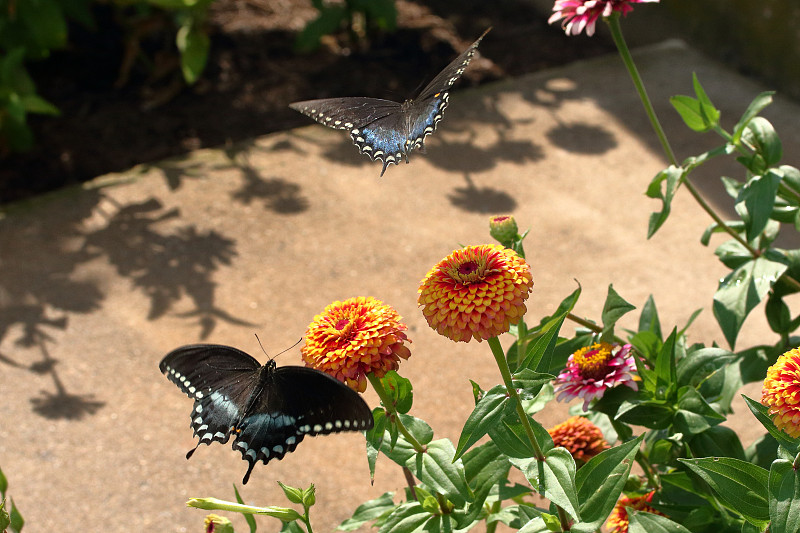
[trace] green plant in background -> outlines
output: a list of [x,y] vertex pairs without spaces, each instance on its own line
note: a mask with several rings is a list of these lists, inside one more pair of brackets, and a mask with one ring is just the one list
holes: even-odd
[[333,33],[345,26],[350,33],[352,42],[357,42],[362,39],[365,34],[377,30],[392,30],[396,27],[397,11],[394,0],[346,0],[340,3],[333,3],[322,0],[312,0],[312,4],[319,12],[318,17],[309,22],[302,31],[298,34],[295,45],[299,51],[309,51],[317,48],[320,44],[322,37]]
[[25,67],[25,62],[47,58],[52,50],[63,48],[67,42],[67,17],[71,16],[78,20],[86,20],[88,2],[84,0],[74,0],[70,2],[60,2],[56,0],[0,0],[0,156],[10,151],[20,151],[28,149],[33,145],[33,135],[27,124],[27,117],[29,113],[39,114],[58,115],[58,109],[37,94],[35,85]]
[[24,519],[16,507],[12,498],[6,496],[8,489],[8,481],[0,468],[0,531],[4,532],[9,531],[16,533],[21,532],[24,524]]
[[164,32],[174,36],[174,43],[180,58],[180,71],[185,82],[190,85],[196,82],[202,74],[206,66],[210,44],[206,23],[209,9],[214,0],[113,0],[118,9],[118,15],[127,31],[125,38],[125,51],[117,84],[122,85],[127,82],[130,72],[136,60],[143,60],[156,68],[155,60],[145,57],[141,49],[141,41],[149,35]]
[[[693,97],[679,95],[670,100],[687,125],[696,132],[714,131],[724,140],[719,147],[678,162],[659,123],[621,33],[620,16],[644,0],[556,0],[552,21],[563,19],[567,33],[593,33],[596,21],[606,20],[670,165],[651,181],[646,195],[662,200],[661,209],[650,217],[648,237],[668,220],[672,199],[683,186],[714,221],[700,237],[706,245],[715,232],[731,236],[715,252],[730,273],[716,283],[712,309],[730,349],[687,341],[687,331],[699,311],[686,324],[663,328],[653,297],[642,304],[635,328],[622,330],[617,324],[636,309],[610,286],[600,318],[591,319],[572,314],[581,293],[580,286],[534,325],[525,322],[526,300],[534,285],[515,220],[509,216],[492,217],[489,232],[501,245],[470,246],[454,251],[433,267],[418,287],[418,302],[431,329],[455,342],[486,341],[502,381],[489,387],[471,381],[475,405],[457,442],[437,438],[428,423],[410,414],[413,404],[413,384],[398,374],[399,359],[384,356],[381,317],[362,312],[328,321],[323,370],[342,369],[354,383],[362,383],[362,373],[379,395],[381,406],[373,409],[374,428],[366,434],[368,462],[372,476],[380,455],[401,467],[409,484],[402,495],[385,494],[360,506],[338,529],[348,531],[370,523],[384,533],[465,531],[480,524],[490,533],[501,523],[525,533],[553,531],[666,532],[800,532],[800,352],[794,332],[800,324],[786,297],[800,290],[800,250],[773,247],[780,229],[800,230],[800,170],[781,163],[782,147],[776,131],[760,113],[772,100],[769,92],[757,96],[729,132],[721,126],[721,115],[695,76]],[[723,178],[739,219],[725,222],[698,194],[689,177],[692,171],[713,157],[734,156],[744,170],[743,180]],[[723,425],[732,412],[731,403],[743,384],[763,381],[761,401],[744,397],[751,414],[765,430],[763,436],[746,449],[734,431]],[[778,341],[735,351],[739,330],[755,306],[765,301],[766,318]],[[284,520],[284,531],[312,531],[307,512],[288,515],[206,498],[202,508],[265,514]],[[547,430],[534,417],[553,400],[579,400],[568,420]],[[306,335],[304,352],[320,345],[322,336]],[[514,340],[505,349],[498,336],[508,331]],[[572,333],[564,332],[566,320],[577,325]],[[532,497],[538,494],[548,501],[542,508]],[[364,360],[373,362],[369,369],[357,366]]]

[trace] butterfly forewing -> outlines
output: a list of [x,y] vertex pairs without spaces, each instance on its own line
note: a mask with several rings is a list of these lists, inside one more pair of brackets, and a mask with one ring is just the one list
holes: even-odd
[[214,442],[226,443],[229,439],[232,422],[241,418],[257,379],[260,363],[245,352],[227,346],[201,344],[185,346],[177,349],[165,356],[160,365],[160,370],[185,393],[195,400],[191,415],[193,434],[199,438],[198,445]]
[[415,149],[424,147],[424,138],[434,132],[448,104],[450,87],[460,78],[470,62],[480,42],[489,30],[485,31],[475,42],[444,69],[421,91],[417,97],[402,104],[386,100],[361,97],[352,97],[315,100],[292,103],[290,107],[329,127],[349,130],[352,140],[362,154],[368,155],[372,161],[379,160],[383,163],[381,177],[385,172],[389,164],[398,164],[403,157],[408,162],[408,153]]
[[309,368],[289,366],[277,368],[273,360],[262,366],[251,356],[232,347],[216,345],[190,345],[175,350],[162,359],[160,370],[196,402],[192,412],[192,429],[200,444],[225,443],[234,435],[233,448],[241,453],[248,466],[243,482],[247,483],[252,469],[259,460],[265,463],[273,459],[281,459],[296,448],[306,435],[371,429],[373,422],[371,411],[358,394],[327,374]]

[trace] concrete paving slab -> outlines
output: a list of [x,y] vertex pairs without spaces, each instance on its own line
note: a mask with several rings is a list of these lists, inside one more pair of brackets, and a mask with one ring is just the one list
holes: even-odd
[[[235,345],[263,359],[253,334],[257,333],[271,355],[293,344],[327,303],[358,295],[372,295],[396,307],[408,324],[413,356],[400,369],[415,384],[415,414],[431,423],[438,437],[456,440],[471,406],[470,378],[488,388],[500,380],[486,343],[454,344],[429,330],[415,302],[418,283],[431,267],[460,244],[488,243],[488,215],[511,212],[531,232],[525,246],[536,284],[528,305],[532,323],[547,313],[580,282],[585,290],[576,313],[598,318],[608,284],[638,307],[653,293],[665,326],[683,325],[696,308],[706,309],[691,330],[692,341],[723,341],[710,311],[711,298],[724,269],[697,239],[709,221],[685,193],[679,195],[668,223],[650,242],[645,239],[648,215],[659,206],[642,195],[647,183],[665,164],[624,68],[616,57],[607,57],[453,94],[448,112],[424,155],[412,153],[411,164],[390,167],[379,180],[380,165],[358,155],[346,134],[316,125],[105,176],[86,187],[68,190],[11,211],[0,222],[0,399],[0,462],[30,533],[57,531],[200,531],[204,512],[184,507],[188,497],[233,498],[232,483],[239,483],[247,465],[226,446],[202,447],[189,462],[182,457],[194,444],[188,424],[191,402],[158,372],[159,359],[176,346],[201,341]],[[285,505],[277,480],[296,486],[317,485],[317,505],[312,513],[318,532],[331,530],[363,501],[404,487],[402,472],[382,458],[371,486],[362,437],[356,433],[308,439],[282,461],[258,466],[241,495],[252,504]],[[691,73],[696,72],[730,127],[762,87],[674,41],[636,52],[637,62],[679,158],[698,153],[717,140],[688,133],[666,101],[673,94],[691,94]],[[779,96],[766,113],[782,137],[788,163],[797,165],[800,107]],[[715,177],[736,168],[713,165],[698,183],[711,202],[730,208]],[[740,346],[776,340],[757,309],[740,337]],[[747,444],[759,434],[741,407],[733,422]],[[547,428],[562,420],[568,407],[561,405],[542,412],[540,420]],[[279,364],[300,364],[297,348],[279,357]],[[277,521],[264,519],[262,530],[278,530]],[[377,406],[375,393],[366,394],[367,402]]]

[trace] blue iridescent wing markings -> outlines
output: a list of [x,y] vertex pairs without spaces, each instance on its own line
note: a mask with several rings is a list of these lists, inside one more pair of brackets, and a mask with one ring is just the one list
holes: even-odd
[[361,153],[367,155],[372,161],[379,160],[383,163],[381,177],[385,172],[389,164],[398,164],[403,157],[408,164],[408,153],[415,149],[424,149],[424,138],[434,132],[449,102],[449,89],[463,74],[475,53],[479,44],[490,28],[485,31],[476,41],[438,74],[419,94],[416,98],[407,100],[401,104],[387,100],[362,97],[351,97],[314,100],[291,103],[290,107],[329,127],[349,130],[351,138]]
[[187,453],[187,460],[201,444],[226,443],[234,436],[232,446],[249,464],[242,482],[246,484],[256,463],[260,461],[266,464],[272,459],[279,460],[295,449],[305,436],[321,435],[343,431],[361,431],[371,429],[373,422],[371,410],[359,394],[329,375],[310,368],[291,366],[277,367],[272,359],[263,365],[245,352],[229,346],[201,344],[181,347],[167,354],[160,364],[160,370],[185,393],[195,400],[191,416],[193,433],[199,439],[197,445]]

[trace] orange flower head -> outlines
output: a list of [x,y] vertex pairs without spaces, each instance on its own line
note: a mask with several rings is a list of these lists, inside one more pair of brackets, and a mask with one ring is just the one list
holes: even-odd
[[499,245],[478,245],[456,250],[432,268],[420,283],[418,302],[429,325],[439,333],[455,341],[469,342],[473,338],[479,341],[497,336],[509,330],[511,324],[517,323],[526,311],[525,302],[534,284],[528,263],[514,251]]
[[620,498],[606,522],[605,526],[608,533],[627,533],[629,524],[626,508],[630,507],[638,511],[643,511],[663,516],[665,515],[648,505],[652,500],[655,491],[651,491],[645,495],[631,498],[625,497]]
[[556,446],[561,446],[567,449],[576,461],[585,462],[609,447],[600,429],[586,418],[579,416],[572,417],[548,430]]
[[800,349],[796,348],[781,355],[773,365],[769,368],[763,385],[761,403],[769,408],[769,412],[775,425],[794,438],[800,437]]
[[407,359],[411,352],[403,343],[409,341],[405,333],[407,326],[400,321],[401,317],[392,307],[372,297],[355,297],[342,302],[336,301],[326,307],[321,314],[314,317],[305,334],[305,343],[301,350],[301,355],[307,366],[326,372],[360,392],[366,391],[366,374],[373,373],[380,378],[388,371],[398,369],[400,358]]

